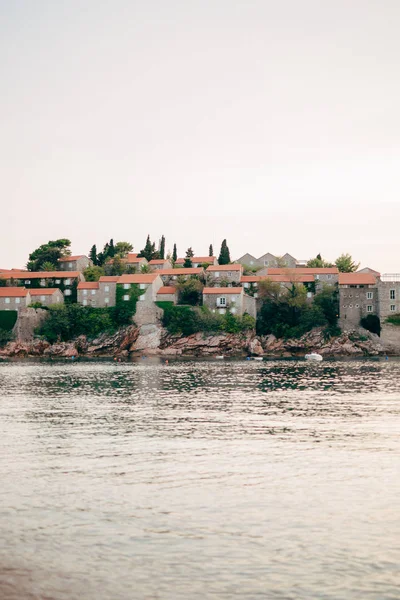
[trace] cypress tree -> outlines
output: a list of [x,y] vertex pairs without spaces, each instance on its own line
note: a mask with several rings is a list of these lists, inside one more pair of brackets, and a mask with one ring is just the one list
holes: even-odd
[[213,248],[212,244],[210,244],[209,249],[209,256],[212,257],[213,255]]
[[93,245],[89,253],[89,257],[93,263],[94,266],[98,266],[97,251],[96,245]]
[[108,257],[110,257],[111,258],[115,256],[115,249],[113,239],[110,239],[108,250]]
[[177,259],[177,249],[176,244],[175,242],[173,248],[172,259],[173,263],[175,263]]
[[221,265],[229,264],[231,262],[229,249],[227,245],[226,239],[224,239],[221,245],[221,248],[218,260],[218,263]]
[[166,258],[165,257],[165,238],[163,234],[160,241],[159,256],[159,258],[162,259]]

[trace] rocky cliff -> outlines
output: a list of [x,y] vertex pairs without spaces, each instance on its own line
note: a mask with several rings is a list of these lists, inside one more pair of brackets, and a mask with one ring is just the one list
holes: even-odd
[[250,355],[270,357],[300,357],[311,351],[315,351],[325,356],[372,356],[389,353],[400,353],[392,346],[386,347],[378,336],[361,329],[344,333],[338,337],[326,340],[321,329],[315,329],[298,339],[279,340],[273,336],[256,336],[254,332],[239,334],[220,334],[210,335],[199,333],[186,337],[171,335],[164,329],[157,325],[144,325],[137,327],[132,325],[121,329],[112,335],[104,334],[93,340],[88,340],[84,335],[71,342],[62,342],[51,345],[45,341],[41,340],[10,342],[0,351],[0,358],[17,357],[44,357],[55,358],[59,357],[70,358],[81,356],[92,357],[113,357],[120,358],[138,355],[157,355],[166,357],[193,356],[243,356]]

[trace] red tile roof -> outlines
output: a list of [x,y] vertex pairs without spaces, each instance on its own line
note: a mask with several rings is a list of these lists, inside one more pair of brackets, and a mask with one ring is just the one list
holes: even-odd
[[29,292],[31,296],[51,295],[55,293],[60,291],[59,288],[41,288],[37,289],[30,289]]
[[158,290],[157,294],[175,294],[176,292],[176,288],[172,286],[163,286]]
[[199,275],[204,273],[204,272],[203,268],[199,267],[197,268],[186,268],[168,269],[158,270],[158,273],[160,276],[165,275],[167,276],[172,275],[178,275],[176,276],[185,275]]
[[86,255],[77,255],[73,256],[68,256],[62,257],[58,259],[58,262],[71,262],[79,260],[81,258],[86,257]]
[[82,274],[78,271],[42,271],[38,272],[20,271],[15,271],[7,273],[0,273],[0,278],[3,279],[10,279],[10,278],[27,280],[32,279],[42,279],[53,278],[57,279],[74,278],[79,278]]
[[142,262],[147,260],[143,257],[138,258],[137,253],[128,253],[127,257],[124,259],[122,260],[125,261],[129,264],[133,264]]
[[[192,263],[199,263],[204,264],[202,263],[213,264],[214,262],[216,257],[212,256],[211,258],[210,256],[202,257],[197,256],[191,258]],[[178,258],[175,264],[183,264],[185,260],[184,258]]]
[[376,278],[370,273],[340,273],[338,281],[339,285],[376,285]]
[[99,282],[80,282],[78,285],[77,289],[79,290],[84,289],[99,289]]
[[234,294],[239,295],[244,293],[243,288],[239,287],[206,287],[203,290],[203,295],[206,294]]
[[134,284],[138,284],[142,283],[149,284],[153,283],[160,273],[158,270],[158,273],[146,274],[125,274],[120,276],[117,283],[120,284],[129,283]]
[[274,274],[278,275],[282,274],[286,274],[289,272],[295,272],[301,274],[338,274],[339,272],[337,267],[324,268],[304,267],[297,267],[292,269],[284,268],[268,268],[268,275]]
[[23,287],[0,287],[0,297],[4,298],[5,297],[25,297],[29,294],[27,293],[30,291]]
[[227,265],[212,265],[207,268],[207,271],[242,271],[244,267],[240,264],[229,264]]
[[99,282],[106,283],[108,282],[113,283],[111,282],[115,283],[119,280],[120,276],[102,276],[99,278]]
[[149,261],[149,265],[157,265],[170,264],[170,262],[168,260],[164,259],[153,259]]

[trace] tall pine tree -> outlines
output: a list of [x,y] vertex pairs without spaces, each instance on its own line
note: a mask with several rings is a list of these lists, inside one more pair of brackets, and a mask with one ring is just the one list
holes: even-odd
[[165,238],[163,234],[160,241],[159,252],[159,257],[160,259],[164,259],[165,257]]
[[109,258],[113,258],[115,255],[115,250],[114,243],[113,239],[110,239],[108,251],[108,256]]
[[175,264],[175,263],[177,259],[177,248],[176,243],[174,243],[172,256],[172,260],[174,264]]
[[192,268],[193,265],[192,260],[194,253],[191,247],[187,250],[183,266],[185,268]]
[[213,248],[212,244],[210,244],[209,249],[209,256],[212,257],[213,255]]
[[155,249],[155,243],[150,241],[150,236],[148,235],[147,237],[146,244],[144,248],[138,255],[138,257],[144,257],[149,261],[151,260],[159,257],[159,253]]
[[231,262],[229,248],[228,248],[226,239],[224,239],[221,245],[221,248],[218,260],[218,263],[221,265],[229,264]]

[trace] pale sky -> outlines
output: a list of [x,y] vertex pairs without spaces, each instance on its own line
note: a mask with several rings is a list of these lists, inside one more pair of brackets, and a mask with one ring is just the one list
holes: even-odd
[[50,239],[71,238],[73,254],[87,253],[94,242],[100,247],[110,238],[132,242],[137,252],[143,247],[148,232],[156,241],[164,233],[170,250],[176,241],[180,257],[190,245],[198,256],[207,254],[210,242],[218,253],[222,239],[227,238],[233,260],[248,251],[258,257],[267,251],[280,255],[288,252],[302,260],[320,253],[330,261],[348,251],[363,265],[390,272],[400,272],[400,0],[145,0],[0,0],[0,127],[0,167],[1,215],[0,268],[23,267],[31,250]]

